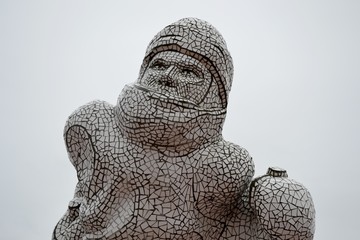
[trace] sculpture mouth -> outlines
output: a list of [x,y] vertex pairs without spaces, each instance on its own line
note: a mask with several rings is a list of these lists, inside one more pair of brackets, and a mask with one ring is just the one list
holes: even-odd
[[152,103],[158,106],[166,108],[169,108],[169,105],[180,107],[187,109],[193,109],[198,111],[202,113],[215,114],[217,115],[226,113],[226,109],[218,108],[213,108],[209,109],[201,107],[196,103],[192,101],[179,96],[177,96],[160,92],[155,89],[135,83],[133,86],[138,90],[142,91],[150,100]]
[[147,96],[148,97],[153,100],[158,100],[164,103],[172,104],[184,107],[185,108],[195,109],[199,109],[200,107],[194,102],[190,100],[177,96],[160,92],[155,89],[151,88],[138,84],[134,84],[134,87],[139,90],[144,91]]

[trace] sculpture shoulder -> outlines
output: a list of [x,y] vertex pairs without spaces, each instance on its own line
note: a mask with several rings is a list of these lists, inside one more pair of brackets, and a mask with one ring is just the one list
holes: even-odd
[[64,129],[64,135],[68,130],[68,129],[74,126],[80,126],[90,131],[96,129],[103,128],[107,125],[112,122],[114,117],[114,113],[113,106],[107,102],[103,101],[96,100],[82,106],[77,109],[69,116]]
[[223,169],[224,174],[237,178],[242,181],[247,182],[253,177],[254,173],[254,165],[251,157],[249,153],[246,149],[235,144],[224,140],[221,140],[205,148],[202,152],[204,159],[202,163],[214,169]]
[[[82,106],[76,110],[69,116],[64,129],[64,139],[69,153],[72,152],[76,155],[83,155],[83,153],[78,152],[86,146],[89,146],[85,149],[90,149],[90,145],[94,152],[100,149],[105,149],[103,148],[110,145],[105,143],[112,141],[113,143],[116,129],[114,118],[114,111],[113,106],[103,101],[94,101]],[[76,147],[75,149],[75,145],[77,146],[84,145],[82,148]]]
[[112,120],[113,122],[113,106],[103,101],[94,101],[82,106],[76,110],[69,116],[64,129],[64,138],[70,160],[76,168],[79,181],[81,181],[88,175],[87,169],[92,165],[95,158],[94,155],[100,142],[104,142],[104,132],[108,129],[113,127]]
[[239,163],[242,165],[250,165],[252,169],[253,167],[253,163],[252,158],[249,153],[246,149],[236,144],[223,140],[221,140],[209,146],[207,149],[208,154],[216,159],[219,159],[225,162],[234,162]]

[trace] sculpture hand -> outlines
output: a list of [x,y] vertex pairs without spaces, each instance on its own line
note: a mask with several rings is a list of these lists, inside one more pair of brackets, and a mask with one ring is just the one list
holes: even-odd
[[264,231],[272,237],[270,238],[281,239],[301,239],[308,240],[313,239],[315,224],[315,211],[311,196],[307,189],[301,184],[293,180],[287,178],[287,174],[285,170],[277,168],[269,168],[268,173],[265,175],[254,179],[250,187],[250,205],[255,212],[260,226],[260,231]]

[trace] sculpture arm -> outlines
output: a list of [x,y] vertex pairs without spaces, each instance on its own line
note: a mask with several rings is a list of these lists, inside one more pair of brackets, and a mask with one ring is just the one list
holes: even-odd
[[86,198],[89,194],[89,185],[95,158],[94,155],[94,151],[90,137],[85,128],[81,126],[74,126],[68,127],[68,124],[65,128],[64,137],[69,157],[77,172],[78,183],[75,190],[74,199],[69,204],[68,209],[56,226],[53,233],[53,239],[77,239],[82,233],[81,219],[79,218],[80,208],[86,206]]
[[64,133],[64,138],[69,158],[76,170],[78,181],[75,192],[75,197],[89,199],[93,198],[103,187],[103,179],[98,179],[97,176],[100,173],[93,173],[102,166],[99,166],[102,156],[101,148],[106,145],[105,142],[108,141],[106,132],[113,127],[111,120],[113,119],[112,110],[113,107],[107,103],[102,101],[93,101],[77,109],[74,113],[70,115],[65,126]]
[[53,239],[78,239],[87,234],[99,231],[107,226],[109,219],[106,218],[107,214],[103,211],[112,211],[112,209],[107,208],[114,199],[112,195],[120,180],[111,178],[112,174],[108,172],[112,170],[107,166],[107,158],[104,154],[103,148],[109,143],[108,135],[104,133],[113,130],[112,118],[113,120],[112,106],[103,101],[94,101],[78,109],[69,117],[64,130],[64,138],[69,158],[76,170],[78,181],[73,200],[71,200],[67,211],[57,225],[54,231]]

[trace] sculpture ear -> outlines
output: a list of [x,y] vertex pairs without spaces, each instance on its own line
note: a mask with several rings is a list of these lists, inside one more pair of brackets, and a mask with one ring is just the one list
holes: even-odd
[[93,144],[91,140],[91,136],[86,130],[83,126],[77,125],[73,125],[65,132],[64,137],[69,157],[77,172],[78,183],[75,194],[75,197],[88,197],[90,188],[89,187],[93,173],[95,158],[95,153]]

